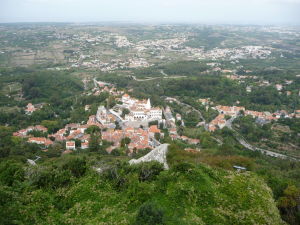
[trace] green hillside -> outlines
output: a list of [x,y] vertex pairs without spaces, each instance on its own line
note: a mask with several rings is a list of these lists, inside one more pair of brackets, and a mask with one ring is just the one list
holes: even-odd
[[261,178],[250,172],[240,173],[211,168],[202,164],[196,165],[185,163],[174,164],[169,171],[164,171],[159,163],[148,163],[141,165],[129,166],[127,162],[114,161],[109,164],[101,162],[102,173],[95,172],[91,165],[97,165],[97,161],[78,156],[68,155],[55,160],[41,163],[37,166],[28,166],[24,164],[9,162],[1,164],[0,173],[0,194],[1,198],[0,221],[4,224],[151,224],[268,224],[276,225],[283,224],[273,199],[271,191]]

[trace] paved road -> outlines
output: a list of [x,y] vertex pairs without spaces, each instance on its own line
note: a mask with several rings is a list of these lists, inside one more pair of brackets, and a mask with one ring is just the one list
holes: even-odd
[[286,155],[271,151],[256,147],[248,143],[245,138],[236,131],[232,126],[232,122],[234,121],[235,117],[232,117],[226,122],[226,126],[233,131],[234,131],[235,136],[238,142],[246,148],[253,151],[259,151],[264,154],[270,156],[283,159],[290,159],[299,161],[298,160],[298,159],[292,157],[286,156]]
[[211,136],[211,138],[215,140],[218,144],[219,145],[223,145],[223,141],[215,137]]
[[166,77],[168,77],[168,73],[167,75],[163,70],[159,71],[162,72],[160,73]]
[[264,154],[270,156],[283,159],[291,159],[299,161],[298,160],[298,159],[291,157],[289,157],[285,155],[278,153],[263,149],[256,147],[250,144],[244,139],[240,138],[237,138],[237,139],[241,145],[242,145],[246,148],[253,151],[259,151]]
[[161,77],[148,78],[144,79],[137,79],[136,76],[132,75],[129,75],[129,77],[133,78],[133,80],[140,82],[153,80],[158,79]]
[[93,78],[93,80],[95,88],[99,88],[96,78]]
[[130,77],[134,80],[140,82],[149,81],[159,79],[175,79],[180,78],[184,78],[187,76],[174,76],[158,77],[150,77],[143,79],[139,79],[135,77],[137,76],[131,75],[127,76]]

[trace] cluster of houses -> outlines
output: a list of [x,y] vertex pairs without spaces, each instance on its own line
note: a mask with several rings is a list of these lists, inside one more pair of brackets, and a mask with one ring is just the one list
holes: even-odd
[[119,96],[125,93],[124,92],[124,91],[117,90],[113,84],[108,83],[100,81],[98,81],[95,79],[94,78],[94,82],[95,88],[93,90],[93,95],[97,96],[101,94],[102,93],[106,92],[113,96]]
[[113,143],[113,145],[108,148],[107,151],[110,152],[114,149],[119,147],[123,138],[130,138],[130,142],[127,147],[131,153],[134,149],[144,149],[149,148],[151,149],[161,144],[155,139],[155,133],[159,134],[159,136],[163,137],[163,134],[160,129],[158,129],[157,125],[152,125],[147,129],[128,127],[124,129],[120,130],[117,130],[109,129],[103,132],[102,133],[102,139]]
[[220,128],[221,129],[225,127],[226,123],[225,115],[224,114],[220,114],[208,124],[208,130],[212,132],[216,130],[218,129],[216,128]]
[[[108,92],[115,96],[123,95],[117,99],[119,103],[113,109],[108,109],[103,106],[99,106],[96,115],[90,116],[86,124],[68,124],[63,128],[52,134],[44,135],[46,137],[34,137],[32,131],[38,131],[43,133],[47,133],[48,129],[42,125],[32,126],[14,133],[13,135],[23,138],[28,138],[28,142],[42,145],[47,147],[57,142],[65,143],[66,151],[73,151],[77,148],[86,149],[89,147],[90,135],[85,132],[91,126],[98,126],[102,131],[102,140],[106,140],[112,144],[106,151],[110,152],[115,148],[119,148],[124,138],[129,138],[131,141],[127,143],[127,147],[131,153],[136,149],[154,148],[160,144],[156,137],[163,137],[163,134],[156,124],[148,127],[149,122],[156,121],[169,131],[170,136],[173,140],[178,139],[193,145],[200,144],[200,139],[194,139],[184,136],[180,136],[177,132],[176,121],[182,121],[181,114],[176,114],[175,118],[169,106],[163,110],[158,107],[152,107],[149,99],[140,100],[132,97],[119,91],[115,88],[111,84],[94,80],[98,92]],[[219,115],[207,125],[208,131],[214,131],[225,126],[227,122],[227,117],[236,118],[242,112],[247,115],[257,118],[262,123],[266,121],[276,120],[283,117],[288,118],[296,117],[300,119],[300,109],[290,114],[283,110],[274,113],[246,110],[245,107],[235,106],[226,106],[218,105],[212,108],[218,111]],[[212,103],[209,98],[204,99],[200,99],[197,101],[208,107]],[[28,103],[27,108],[29,114],[38,109],[33,105]],[[171,102],[178,100],[170,98],[165,100]],[[88,110],[90,106],[86,105],[85,110]],[[79,142],[81,146],[76,146]]]
[[90,125],[86,124],[87,125],[73,124],[67,124],[65,127],[57,131],[56,133],[52,134],[48,134],[47,137],[34,137],[32,133],[30,132],[34,131],[38,131],[46,134],[48,131],[48,129],[42,125],[30,126],[28,128],[19,130],[19,131],[13,133],[13,136],[15,136],[23,138],[28,138],[27,142],[32,143],[34,143],[48,147],[53,144],[54,144],[54,141],[62,142],[66,141],[66,149],[72,149],[74,148],[70,148],[70,144],[73,143],[75,147],[75,141],[73,140],[77,139],[81,141],[81,148],[84,149],[88,148],[89,138],[90,140],[90,135],[84,133],[85,131]]
[[[154,121],[162,121],[162,110],[157,107],[151,107],[150,99],[139,100],[131,97],[127,94],[124,94],[120,100],[123,104],[115,106],[115,109],[107,109],[103,106],[100,106],[97,111],[97,113],[94,120],[100,124],[101,128],[106,128],[107,130],[102,132],[102,139],[113,143],[113,145],[107,150],[110,151],[120,146],[121,140],[126,137],[130,138],[132,140],[127,147],[131,151],[134,149],[139,149],[150,148],[154,147],[160,143],[155,139],[154,134],[157,133],[163,135],[156,125],[151,126],[147,128],[149,122]],[[122,116],[124,108],[128,110],[128,113]],[[116,124],[120,124],[119,125],[121,129],[117,129]],[[134,125],[129,125],[131,124],[127,122],[134,122]],[[141,125],[146,125],[144,128],[141,128]]]
[[277,111],[273,113],[267,112],[262,112],[247,110],[245,110],[244,113],[245,115],[249,115],[253,117],[254,118],[256,118],[267,121],[276,120],[280,119],[281,118],[300,118],[300,110],[297,110],[293,113],[288,113],[287,111],[283,110]]
[[249,116],[253,116],[251,117],[256,118],[257,123],[263,124],[268,123],[268,122],[273,120],[277,120],[281,118],[300,118],[300,110],[296,110],[294,113],[290,113],[290,114],[286,111],[285,110],[281,110],[274,113],[267,112],[263,112],[248,110],[245,109],[245,107],[231,106],[225,106],[219,105],[212,108],[216,110],[219,112],[219,115],[213,120],[208,124],[208,130],[210,131],[214,131],[218,129],[218,128],[222,129],[226,124],[226,119],[225,117],[226,115],[234,118],[238,116],[240,112],[244,112],[244,115]]
[[[148,126],[144,128],[128,126],[125,122],[130,121],[137,122],[139,125],[139,122],[149,122],[157,120],[162,120],[162,110],[159,108],[155,108],[151,107],[150,99],[146,100],[139,100],[131,97],[127,94],[124,94],[120,100],[122,101],[121,109],[126,109],[130,112],[122,118],[122,110],[117,112],[111,109],[109,110],[102,106],[99,107],[96,115],[90,116],[86,124],[77,124],[79,123],[68,124],[63,128],[52,134],[50,134],[46,137],[33,137],[29,132],[34,130],[47,133],[48,129],[40,125],[32,126],[14,133],[14,136],[18,136],[24,138],[28,138],[28,142],[43,145],[47,147],[51,145],[55,142],[61,142],[65,143],[67,151],[71,151],[76,149],[75,140],[79,140],[81,144],[80,148],[85,149],[89,147],[90,135],[85,132],[88,127],[93,126],[99,127],[102,131],[102,139],[112,143],[112,145],[108,150],[109,152],[120,146],[122,139],[127,137],[131,140],[127,147],[131,152],[134,149],[138,149],[153,148],[160,144],[155,138],[155,134],[158,133],[160,137],[164,135],[156,125]],[[97,82],[97,85],[102,88],[101,91],[105,90],[105,88],[109,88],[109,90],[116,91],[109,87],[111,85],[103,82]],[[116,122],[120,123],[121,127],[116,127]],[[87,111],[89,107],[85,107]]]
[[192,145],[196,145],[200,143],[200,140],[199,139],[195,139],[184,136],[180,136],[177,132],[177,128],[175,127],[170,127],[172,128],[168,128],[168,131],[170,136],[172,140],[181,140],[186,142]]
[[[151,107],[150,99],[139,100],[131,97],[127,94],[124,94],[121,99],[122,105],[117,105],[112,109],[107,109],[103,106],[99,106],[96,116],[97,121],[101,123],[105,128],[116,128],[116,121],[123,127],[129,126],[127,122],[135,122],[135,125],[139,127],[142,125],[148,124],[148,122],[155,121],[162,121],[162,110],[158,107]],[[128,113],[124,115],[123,114],[124,109],[126,109]]]
[[[89,126],[98,126],[102,131],[102,140],[106,140],[112,144],[107,150],[109,152],[116,148],[120,147],[121,143],[124,138],[129,138],[131,141],[127,146],[130,152],[136,149],[154,148],[160,144],[158,140],[156,140],[156,133],[160,138],[164,135],[156,124],[148,127],[148,123],[154,121],[159,121],[159,124],[163,122],[164,127],[168,127],[172,139],[180,139],[191,144],[199,144],[199,139],[193,139],[183,136],[179,136],[177,133],[175,121],[178,120],[182,120],[180,114],[176,114],[176,120],[173,116],[170,108],[168,107],[163,111],[166,119],[162,119],[163,110],[160,108],[151,106],[150,99],[139,100],[131,97],[127,94],[124,94],[119,100],[123,103],[116,108],[119,110],[107,109],[103,106],[99,107],[96,115],[90,116],[86,124],[80,124],[76,123],[68,124],[63,128],[52,134],[48,134],[47,137],[33,137],[29,132],[35,130],[47,133],[48,129],[40,125],[32,126],[14,133],[14,136],[18,136],[24,138],[28,138],[28,142],[43,145],[47,147],[57,142],[65,143],[66,153],[73,151],[78,147],[82,149],[86,149],[89,147],[90,135],[85,133]],[[97,84],[103,90],[109,86],[109,84],[97,82]],[[136,126],[131,126],[126,122],[134,122]],[[75,141],[78,140],[80,144],[82,146],[76,146]],[[122,114],[124,109],[127,109],[127,114]],[[147,126],[141,126],[141,124],[145,124],[146,122]],[[116,124],[119,124],[118,128]]]
[[18,131],[13,133],[13,136],[15,136],[23,138],[28,138],[28,142],[30,143],[34,143],[43,145],[47,147],[53,144],[53,141],[48,138],[42,137],[33,137],[33,134],[32,136],[31,132],[36,131],[42,132],[43,133],[47,133],[48,131],[49,130],[45,127],[41,125],[37,125],[35,126],[30,126],[25,129],[22,129]]

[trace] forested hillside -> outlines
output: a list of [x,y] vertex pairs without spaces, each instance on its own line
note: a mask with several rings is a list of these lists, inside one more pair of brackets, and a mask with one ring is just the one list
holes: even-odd
[[[170,171],[163,171],[162,165],[155,163],[148,163],[132,166],[123,161],[94,165],[100,158],[68,155],[55,160],[40,163],[36,166],[30,166],[22,163],[11,161],[3,162],[0,167],[1,193],[0,219],[3,224],[141,224],[250,224],[275,225],[284,224],[281,220],[270,190],[261,178],[249,172],[243,173],[231,172],[220,169],[212,169],[204,164],[172,163]],[[102,169],[100,173],[94,170],[98,167]],[[173,154],[171,149],[169,154]]]

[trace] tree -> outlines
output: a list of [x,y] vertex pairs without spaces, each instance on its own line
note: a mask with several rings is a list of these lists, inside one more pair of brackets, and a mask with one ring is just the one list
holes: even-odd
[[111,155],[118,156],[120,156],[122,153],[121,149],[117,148],[115,150],[114,148],[111,152]]
[[126,137],[122,139],[121,142],[121,147],[127,147],[127,146],[131,141],[131,139],[127,137]]
[[94,125],[93,125],[89,127],[85,130],[85,133],[89,134],[93,134],[98,133],[96,134],[101,134],[101,131],[99,127]]
[[164,128],[164,124],[162,123],[159,124],[159,129],[163,130],[162,129]]
[[125,108],[122,110],[122,115],[121,115],[124,119],[125,115],[126,115],[130,113],[129,109]]
[[96,135],[92,134],[90,139],[89,146],[90,151],[92,151],[96,152],[100,150],[100,137]]
[[293,224],[299,224],[300,220],[300,218],[297,218],[296,215],[299,214],[300,209],[300,189],[293,185],[289,185],[284,191],[284,193],[283,197],[280,197],[277,204],[278,204],[279,210],[280,208],[284,215],[284,217],[288,223]]
[[13,144],[11,136],[13,131],[10,127],[0,126],[0,158],[5,157],[7,157],[10,153],[11,149],[10,148]]
[[154,135],[155,139],[159,141],[161,137],[160,133],[155,133]]
[[109,96],[107,100],[107,108],[111,108],[115,106],[116,104],[115,98],[113,96]]
[[8,186],[12,186],[14,183],[19,181],[19,182],[24,180],[25,174],[24,170],[21,164],[18,163],[13,161],[7,161],[1,164],[0,165],[0,183],[1,183]]
[[163,164],[156,162],[151,162],[149,163],[143,163],[138,166],[139,170],[139,181],[143,182],[148,181],[154,180],[156,176],[158,176],[164,169]]
[[77,178],[78,178],[84,175],[87,169],[87,164],[85,159],[83,158],[75,157],[77,158],[71,158],[68,160],[66,162],[62,167],[63,169],[68,170],[72,173],[71,174]]
[[155,203],[149,202],[145,202],[140,208],[136,218],[135,225],[158,225],[165,224],[163,220],[163,215],[164,217],[163,211],[154,204]]
[[120,130],[122,129],[118,121],[115,121],[115,125],[116,125],[115,129]]
[[41,122],[41,125],[46,126],[44,127],[48,128],[48,133],[54,133],[61,127],[59,122],[54,120],[45,120]]
[[150,121],[148,124],[149,127],[153,125],[158,125],[158,120],[154,120],[156,121]]

